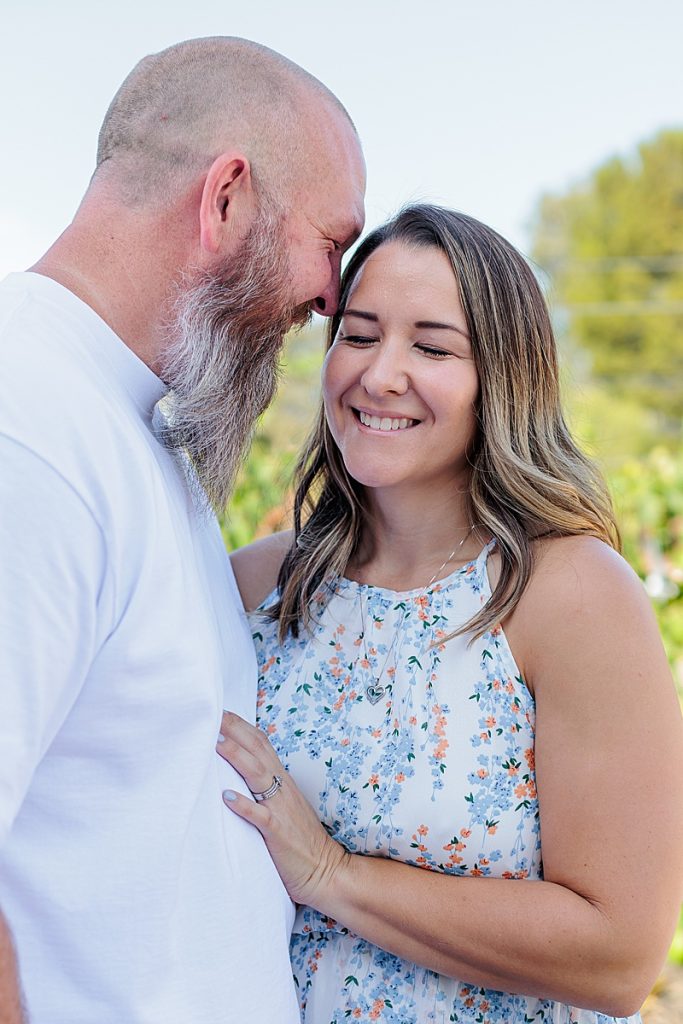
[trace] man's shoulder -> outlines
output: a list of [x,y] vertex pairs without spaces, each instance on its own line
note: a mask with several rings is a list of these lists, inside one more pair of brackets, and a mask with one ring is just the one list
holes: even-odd
[[[2,399],[0,406],[0,428],[6,430],[41,417],[42,412],[51,417],[60,408],[64,422],[69,423],[69,412],[80,408],[85,394],[100,390],[95,361],[88,357],[86,338],[89,326],[86,322],[80,322],[64,288],[65,301],[60,301],[60,293],[43,292],[43,282],[35,275],[14,274],[0,284],[0,392]],[[53,430],[59,430],[60,423],[53,421]]]
[[139,435],[143,425],[130,404],[122,403],[115,388],[109,385],[106,366],[98,360],[96,341],[92,336],[93,325],[86,315],[80,322],[74,296],[61,303],[59,292],[42,294],[43,282],[26,280],[38,275],[12,275],[0,285],[0,435],[15,447],[33,453],[71,482],[92,474],[98,476],[119,459],[126,462],[130,472],[134,472],[133,435]]

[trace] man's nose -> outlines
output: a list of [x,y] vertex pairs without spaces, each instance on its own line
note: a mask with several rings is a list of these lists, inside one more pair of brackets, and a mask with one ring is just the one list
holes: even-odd
[[336,313],[339,304],[340,284],[340,260],[334,259],[331,264],[331,273],[329,281],[324,290],[316,297],[312,300],[312,307],[314,311],[323,316],[330,317]]

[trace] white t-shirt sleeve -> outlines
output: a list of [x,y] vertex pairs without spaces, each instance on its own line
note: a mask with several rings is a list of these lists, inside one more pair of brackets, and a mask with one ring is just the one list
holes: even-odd
[[35,769],[80,692],[102,632],[98,625],[99,606],[105,580],[106,552],[102,532],[82,497],[55,469],[34,452],[6,436],[0,435],[0,845],[4,842],[23,801]]

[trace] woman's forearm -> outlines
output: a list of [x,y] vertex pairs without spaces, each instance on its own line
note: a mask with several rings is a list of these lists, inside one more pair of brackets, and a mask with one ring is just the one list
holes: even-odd
[[315,908],[369,941],[409,961],[477,986],[548,998],[601,1011],[614,1016],[626,1016],[638,1010],[654,980],[662,956],[659,950],[644,951],[637,935],[627,935],[599,908],[569,889],[551,882],[450,876],[371,856],[346,855],[311,899]]
[[[437,972],[480,987],[553,999],[620,1017],[636,1012],[648,992],[665,957],[677,914],[682,840],[676,777],[662,787],[673,742],[668,742],[666,722],[660,724],[658,758],[649,776],[638,774],[639,761],[626,755],[605,725],[597,742],[583,743],[584,724],[553,735],[552,747],[570,751],[560,763],[545,769],[542,779],[548,798],[543,823],[545,880],[457,876],[415,867],[390,859],[349,853],[324,830],[317,815],[278,760],[265,735],[235,716],[225,713],[218,748],[240,770],[253,792],[263,790],[276,774],[282,783],[276,795],[261,804],[233,791],[223,794],[228,806],[260,830],[291,898],[332,918],[371,943]],[[572,785],[567,784],[566,763],[572,766]],[[544,742],[536,745],[547,762]],[[625,743],[627,755],[635,743]]]

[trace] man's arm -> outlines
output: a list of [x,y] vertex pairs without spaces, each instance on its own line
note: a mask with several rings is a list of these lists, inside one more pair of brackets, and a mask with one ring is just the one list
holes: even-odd
[[34,452],[0,434],[0,593],[0,658],[2,681],[0,692],[0,847],[4,844],[38,765],[78,696],[97,649],[99,609],[102,600],[106,558],[104,539],[90,509],[66,479]]
[[26,1024],[27,1019],[23,1012],[14,949],[10,933],[4,917],[0,913],[0,1024]]
[[[0,887],[4,892],[3,861],[5,844],[11,844],[13,827],[33,778],[34,772],[78,697],[97,643],[98,606],[102,601],[105,555],[102,533],[85,503],[66,480],[35,453],[0,433],[0,657],[2,685],[0,689]],[[22,1010],[20,975],[22,949],[18,926],[13,924],[8,895],[0,897],[0,1024],[21,1024],[28,1019]],[[35,942],[39,941],[39,922],[35,922]],[[14,955],[13,930],[20,961]],[[45,850],[46,862],[51,851]]]

